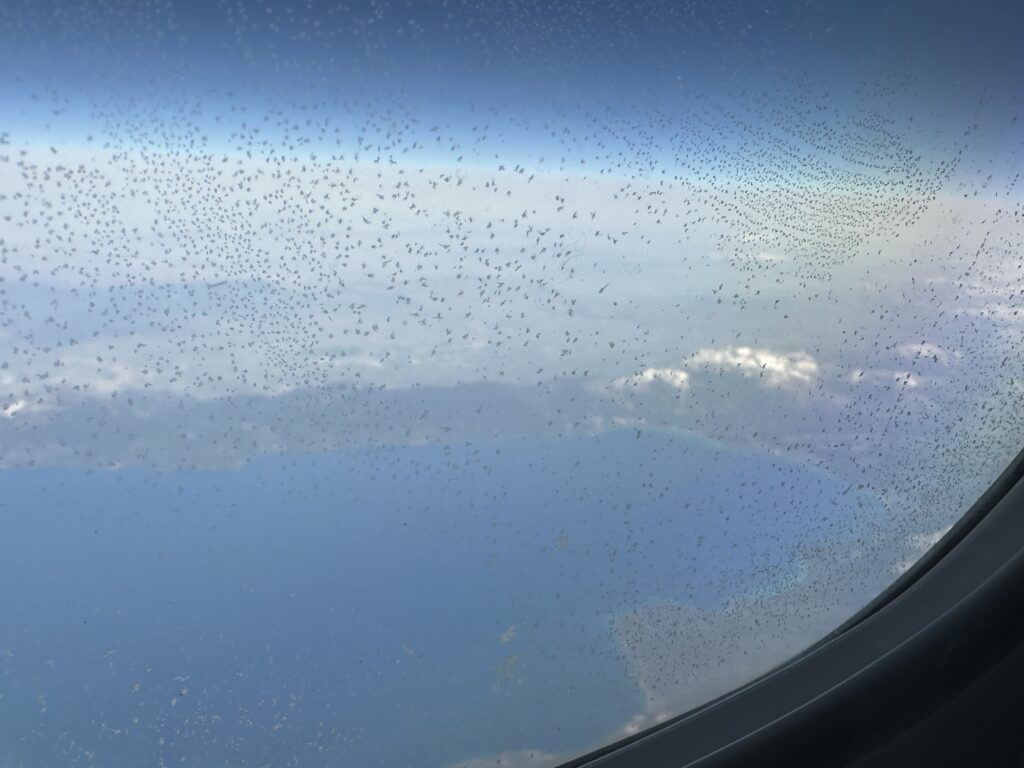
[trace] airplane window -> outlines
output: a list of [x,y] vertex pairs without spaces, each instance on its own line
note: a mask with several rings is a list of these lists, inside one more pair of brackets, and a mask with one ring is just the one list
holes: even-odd
[[789,659],[853,615],[935,543],[1018,452],[1024,428],[1024,249],[1021,17],[1013,2],[640,2],[214,0],[210,2],[9,0],[0,5],[0,665],[0,764],[11,766],[552,766],[696,707]]

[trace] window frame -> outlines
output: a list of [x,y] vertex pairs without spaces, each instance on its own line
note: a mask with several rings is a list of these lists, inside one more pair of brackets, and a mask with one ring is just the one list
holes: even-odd
[[868,756],[931,716],[1020,647],[1024,645],[1024,503],[1024,449],[979,499],[926,554],[849,620],[797,656],[742,687],[654,727],[567,762],[559,768],[665,768],[770,765],[844,765]]

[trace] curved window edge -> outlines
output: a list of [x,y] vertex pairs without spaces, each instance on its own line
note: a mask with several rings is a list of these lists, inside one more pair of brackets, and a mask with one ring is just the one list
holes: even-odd
[[[1024,648],[1024,577],[1024,449],[984,493],[930,550],[850,619],[798,655],[742,687],[658,725],[562,764],[559,768],[621,768],[641,765],[647,768],[778,765],[848,765],[864,759],[946,706],[1019,648]],[[1017,662],[1024,681],[1024,654]]]

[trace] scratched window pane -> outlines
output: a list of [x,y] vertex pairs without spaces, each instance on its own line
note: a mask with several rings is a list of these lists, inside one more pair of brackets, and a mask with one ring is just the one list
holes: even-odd
[[1022,411],[1022,67],[1015,3],[921,3],[596,2],[323,3],[235,0],[196,3],[8,0],[0,5],[0,688],[0,764],[7,766],[551,766],[678,714],[750,680],[824,636],[903,572],[962,514],[1021,448]]

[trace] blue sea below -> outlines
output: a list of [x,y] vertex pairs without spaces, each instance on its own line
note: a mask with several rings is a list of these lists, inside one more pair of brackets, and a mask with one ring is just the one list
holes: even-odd
[[203,470],[41,468],[0,470],[0,766],[342,766],[440,766],[508,750],[580,752],[611,736],[645,705],[611,625],[616,615],[654,601],[669,600],[712,610],[731,598],[768,589],[766,574],[792,578],[797,548],[820,543],[821,522],[856,537],[856,527],[841,524],[864,500],[836,478],[777,457],[742,451],[688,435],[636,435],[631,429],[589,437],[376,448],[333,454],[258,457],[239,467]]

